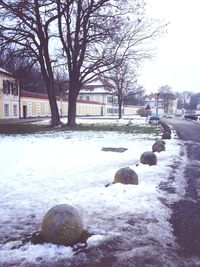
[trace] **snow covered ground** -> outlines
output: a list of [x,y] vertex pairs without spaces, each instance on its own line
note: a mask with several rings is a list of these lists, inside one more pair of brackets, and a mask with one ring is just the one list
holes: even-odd
[[[0,241],[0,266],[88,266],[153,266],[177,266],[176,245],[169,219],[171,214],[170,203],[177,201],[184,195],[185,182],[183,175],[183,171],[186,161],[183,144],[176,137],[174,132],[172,140],[166,140],[166,152],[156,153],[158,160],[158,165],[149,167],[141,164],[137,166],[141,154],[145,151],[151,151],[151,147],[158,136],[151,134],[143,134],[137,135],[113,132],[99,132],[91,131],[87,132],[67,131],[28,135],[0,135],[0,142]],[[71,247],[59,246],[51,244],[41,244],[23,243],[22,238],[27,235],[38,231],[44,215],[53,206],[62,203],[70,204],[77,208],[83,217],[85,230],[93,234],[88,240],[86,249],[74,252]],[[108,187],[104,186],[113,180],[115,172],[120,168],[128,166],[136,171],[139,177],[139,185],[128,185],[116,184]],[[127,124],[127,120],[88,120],[78,119],[82,123]],[[102,151],[102,147],[124,147],[129,149],[123,153],[106,152]],[[134,119],[132,124],[140,124],[148,126],[144,119]],[[164,190],[166,184],[172,188],[171,192]]]

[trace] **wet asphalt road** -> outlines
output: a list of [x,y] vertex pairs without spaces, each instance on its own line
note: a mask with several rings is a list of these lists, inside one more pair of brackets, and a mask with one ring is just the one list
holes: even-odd
[[187,183],[186,193],[184,199],[172,205],[173,214],[170,221],[173,226],[175,236],[180,247],[180,252],[182,255],[191,257],[195,256],[200,257],[200,122],[190,121],[183,119],[166,119],[162,120],[169,125],[173,126],[177,133],[179,138],[183,140],[186,147],[186,151],[188,160],[184,173]]

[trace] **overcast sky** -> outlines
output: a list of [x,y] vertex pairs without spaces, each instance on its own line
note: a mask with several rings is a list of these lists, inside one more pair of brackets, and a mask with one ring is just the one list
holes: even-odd
[[139,83],[143,85],[147,92],[156,92],[158,88],[166,84],[170,86],[174,92],[176,91],[180,92],[185,90],[196,92],[200,92],[200,0],[148,0],[149,4],[148,8],[148,12],[154,17],[165,19],[166,22],[170,22],[168,29],[168,33],[165,37],[161,37],[157,42],[156,40],[157,52],[153,60],[150,61],[143,64],[140,71]]

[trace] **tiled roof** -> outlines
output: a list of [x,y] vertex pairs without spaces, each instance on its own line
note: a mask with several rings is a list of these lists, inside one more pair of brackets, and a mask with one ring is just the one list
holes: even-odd
[[21,97],[25,97],[36,98],[44,99],[48,99],[48,98],[47,94],[37,93],[38,92],[33,92],[22,90],[21,93]]
[[[23,90],[21,92],[21,97],[27,97],[32,98],[43,99],[48,100],[48,96],[47,94],[43,94],[34,92],[31,92]],[[77,103],[85,103],[96,104],[100,104],[100,103],[96,101],[80,100],[78,98]],[[61,100],[61,97],[57,96],[56,97],[57,100]],[[68,98],[66,97],[63,98],[64,101],[68,101]]]
[[[34,92],[23,90],[21,92],[21,97],[28,97],[33,98],[44,99],[48,99],[48,95],[43,93]],[[56,96],[57,101],[58,100],[62,100],[61,99],[61,97],[60,96]],[[62,98],[63,100],[67,101],[67,97],[63,97],[65,98]]]

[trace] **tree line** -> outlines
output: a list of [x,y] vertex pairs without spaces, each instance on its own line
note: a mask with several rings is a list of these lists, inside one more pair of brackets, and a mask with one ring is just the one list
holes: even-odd
[[191,91],[175,92],[174,93],[172,89],[169,85],[166,85],[162,86],[158,89],[157,98],[161,100],[162,100],[163,104],[164,112],[167,113],[169,112],[169,106],[171,101],[176,100],[177,100],[177,109],[184,109],[188,111],[189,112],[190,111],[197,110],[200,103],[200,93],[194,93]]
[[[79,92],[83,85],[91,80],[98,75],[105,77],[109,75],[115,85],[119,106],[121,106],[122,100],[128,90],[133,89],[136,82],[135,78],[137,66],[144,58],[148,58],[151,54],[149,44],[155,40],[163,31],[166,25],[161,25],[159,21],[155,20],[149,20],[145,14],[145,0],[139,0],[49,0],[18,0],[14,1],[8,0],[0,0],[0,40],[1,44],[0,53],[0,63],[4,66],[6,62],[13,62],[12,68],[17,76],[24,77],[33,66],[39,66],[43,84],[48,96],[51,112],[51,124],[55,126],[61,124],[56,99],[56,95],[63,86],[60,82],[68,81],[68,126],[74,126],[76,122],[76,103]],[[38,84],[38,88],[43,85]]]

